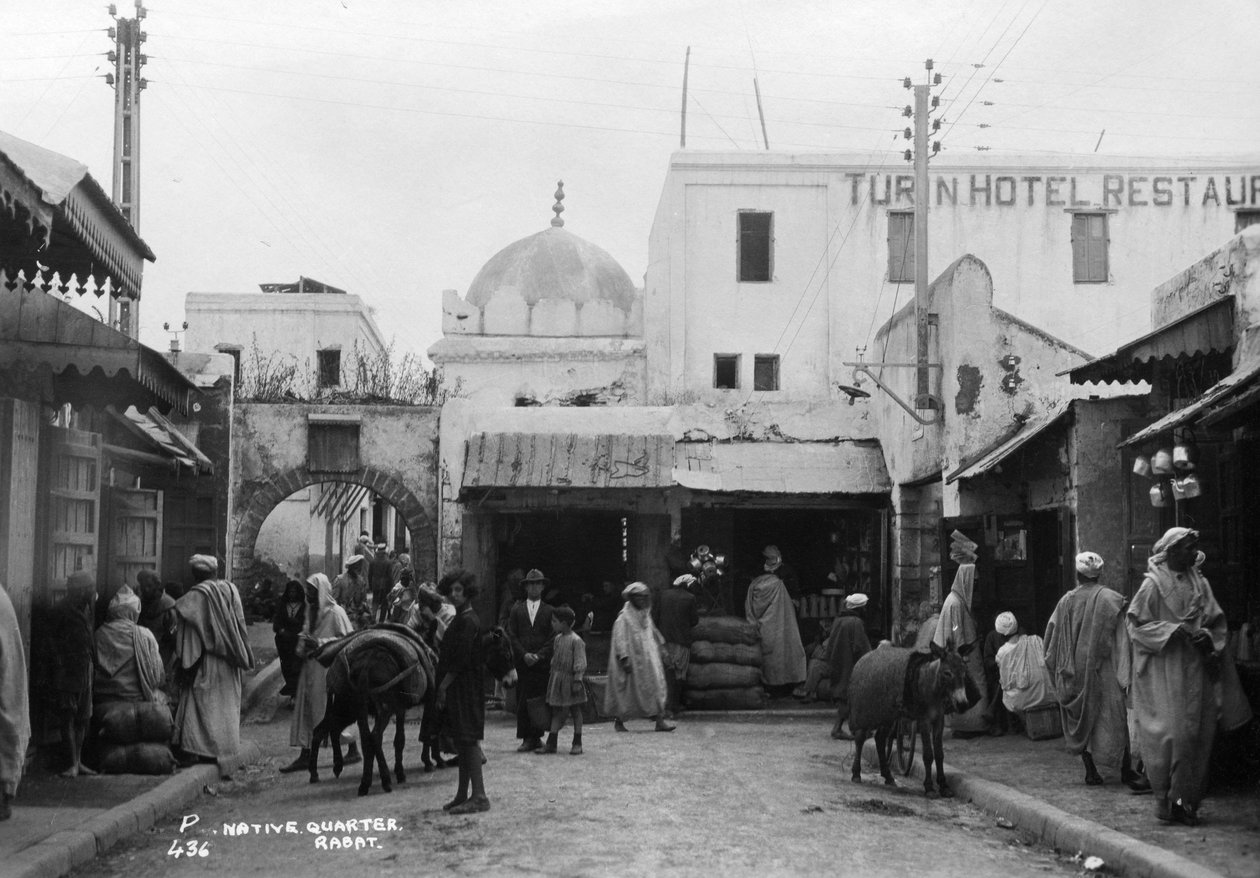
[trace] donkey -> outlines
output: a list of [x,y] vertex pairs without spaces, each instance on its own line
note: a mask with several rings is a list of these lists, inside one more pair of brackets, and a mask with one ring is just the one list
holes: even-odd
[[[889,736],[898,718],[916,720],[920,731],[923,753],[925,794],[930,798],[954,796],[944,775],[942,738],[945,713],[965,711],[969,706],[968,676],[964,660],[972,645],[957,650],[951,639],[944,649],[933,643],[929,654],[896,647],[882,647],[866,654],[854,666],[849,689],[850,725],[854,736],[855,750],[852,769],[852,781],[860,783],[862,750],[868,735],[874,733],[881,774],[886,785],[896,785],[889,766]],[[933,780],[933,761],[935,765],[935,784]]]
[[[328,699],[325,715],[313,731],[308,765],[311,783],[318,782],[318,750],[324,738],[329,738],[332,746],[334,775],[339,776],[344,765],[339,738],[341,731],[352,722],[357,722],[363,747],[364,767],[358,795],[365,796],[371,787],[374,763],[379,767],[382,788],[386,793],[392,790],[383,744],[384,730],[391,718],[395,721],[394,754],[394,777],[399,784],[406,781],[402,755],[405,743],[405,717],[407,709],[421,703],[427,693],[434,688],[435,656],[426,644],[403,626],[384,624],[355,633],[325,646],[316,655],[317,660],[328,663]],[[369,729],[369,717],[376,721]]]

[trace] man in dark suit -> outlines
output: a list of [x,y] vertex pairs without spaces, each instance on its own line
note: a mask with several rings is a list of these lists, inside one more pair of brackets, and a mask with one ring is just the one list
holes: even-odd
[[546,696],[554,632],[551,625],[552,607],[541,600],[542,593],[549,581],[539,569],[531,569],[521,583],[526,597],[512,608],[508,616],[506,630],[512,646],[518,675],[517,736],[523,740],[517,752],[529,752],[542,746],[542,733],[547,730],[535,728],[530,719],[527,707],[528,699]]

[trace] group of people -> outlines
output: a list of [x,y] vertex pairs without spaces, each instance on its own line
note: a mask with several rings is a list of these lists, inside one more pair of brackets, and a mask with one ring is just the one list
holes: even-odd
[[[1154,792],[1156,819],[1196,826],[1217,726],[1231,729],[1250,719],[1250,710],[1228,667],[1226,619],[1199,567],[1204,559],[1196,530],[1174,526],[1155,543],[1144,580],[1130,601],[1099,582],[1105,561],[1095,552],[1084,551],[1075,558],[1076,586],[1058,601],[1043,637],[1022,632],[1012,612],[999,613],[993,630],[981,645],[970,609],[975,563],[962,563],[935,627],[926,625],[920,634],[964,649],[981,692],[972,710],[949,717],[955,735],[998,734],[1036,708],[1057,704],[1068,752],[1081,757],[1086,785],[1104,784],[1104,774],[1116,775],[1135,792]],[[1229,718],[1221,714],[1225,699],[1238,706]]]
[[233,584],[218,577],[218,561],[211,556],[194,555],[189,562],[193,584],[178,600],[168,594],[155,573],[145,570],[137,576],[138,593],[127,584],[99,596],[95,576],[80,570],[68,576],[62,598],[37,612],[33,621],[33,679],[28,680],[25,653],[12,603],[0,586],[0,808],[0,820],[10,815],[31,734],[28,685],[38,694],[44,739],[62,743],[64,777],[94,774],[92,726],[117,704],[144,705],[170,718],[174,731],[169,744],[180,764],[216,760],[237,753],[242,672],[253,665],[240,598]]

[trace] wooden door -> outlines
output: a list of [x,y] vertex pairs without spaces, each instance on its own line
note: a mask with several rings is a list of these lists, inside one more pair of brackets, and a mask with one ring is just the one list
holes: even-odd
[[27,401],[6,399],[0,401],[0,581],[8,593],[18,619],[22,640],[29,654],[30,638],[30,621],[36,576],[43,576],[43,570],[36,570],[39,457],[39,404]]
[[654,591],[669,585],[671,581],[666,556],[670,542],[670,519],[668,514],[637,514],[630,517],[628,523],[629,544],[627,548],[628,577],[648,584]]
[[78,570],[86,570],[96,579],[99,534],[101,442],[99,434],[64,428],[47,428],[44,432],[44,483],[46,487],[46,530],[47,585],[54,598],[64,589],[67,576]]
[[194,554],[220,555],[222,542],[216,523],[219,521],[218,504],[213,485],[207,484],[208,479],[195,479],[185,485],[169,487],[164,493],[162,508],[163,526],[159,529],[162,539],[160,574],[164,582],[186,583],[189,577],[188,560]]
[[162,539],[163,493],[157,490],[133,489],[114,487],[109,489],[108,518],[106,523],[108,554],[101,589],[113,592],[125,584],[136,590],[136,574],[145,569],[160,571],[162,558]]

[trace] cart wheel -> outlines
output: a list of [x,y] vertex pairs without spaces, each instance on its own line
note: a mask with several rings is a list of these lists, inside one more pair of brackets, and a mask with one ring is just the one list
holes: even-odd
[[889,746],[894,753],[898,770],[905,776],[909,776],[913,769],[917,735],[917,721],[906,718],[902,718],[897,720],[893,730],[892,740]]

